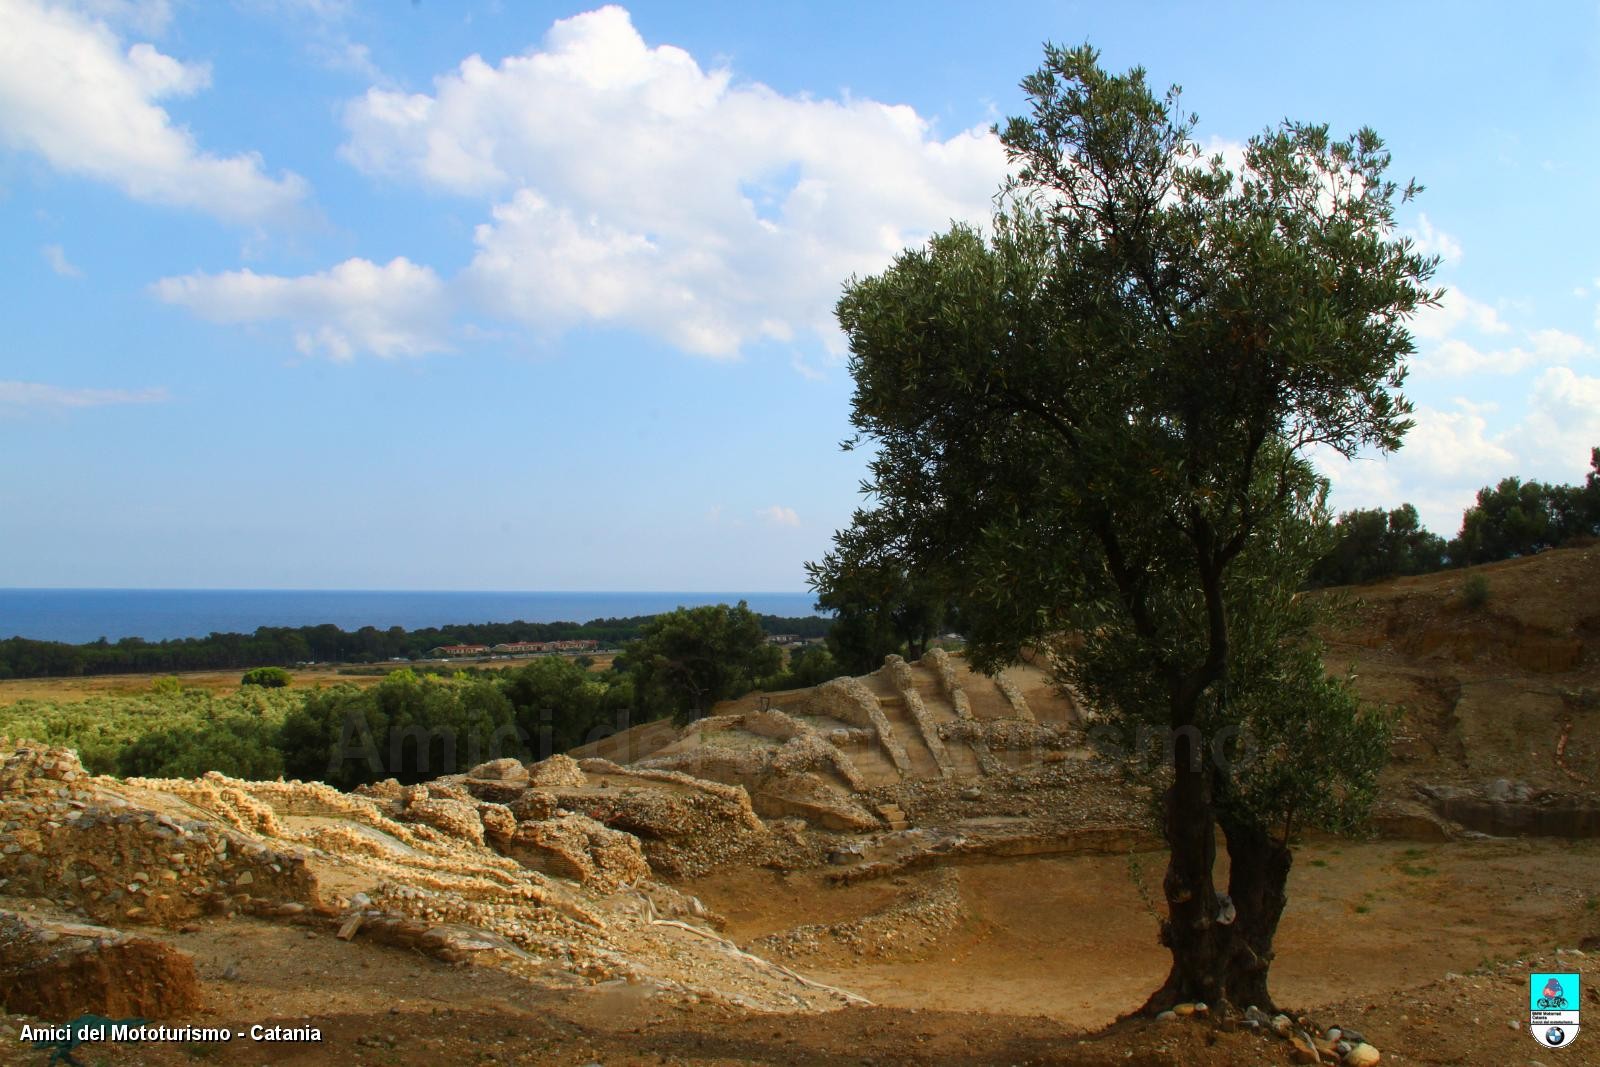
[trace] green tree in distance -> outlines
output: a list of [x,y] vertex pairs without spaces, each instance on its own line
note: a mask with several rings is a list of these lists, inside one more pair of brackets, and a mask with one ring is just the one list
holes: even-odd
[[281,667],[258,667],[246,672],[241,679],[241,686],[258,686],[268,688],[278,688],[287,687],[292,681],[291,675]]
[[[1327,544],[1326,487],[1301,455],[1308,448],[1396,450],[1410,425],[1399,389],[1412,345],[1406,318],[1441,295],[1424,287],[1438,264],[1392,236],[1396,201],[1413,195],[1383,177],[1390,157],[1369,129],[1335,141],[1325,127],[1285,123],[1252,139],[1237,174],[1198,150],[1174,89],[1158,99],[1139,70],[1107,74],[1092,49],[1047,47],[1044,66],[1023,82],[1032,110],[1000,132],[1016,172],[989,239],[961,225],[900,256],[884,274],[852,281],[838,307],[856,382],[852,415],[859,437],[877,447],[866,488],[876,501],[867,535],[892,530],[892,549],[962,582],[958,602],[974,665],[991,670],[1064,633],[1080,637],[1062,670],[1113,720],[1171,731],[1162,824],[1169,851],[1161,938],[1173,953],[1170,973],[1145,1010],[1189,1000],[1270,1007],[1267,979],[1297,824],[1343,825],[1360,816],[1386,751],[1388,720],[1359,707],[1344,684],[1326,678],[1298,589]],[[1214,879],[1215,826],[1225,830],[1232,871],[1225,902]],[[1234,731],[1245,731],[1261,754],[1255,761],[1212,758]]]
[[1320,586],[1355,584],[1403,575],[1415,575],[1439,571],[1444,565],[1446,544],[1443,539],[1422,527],[1415,507],[1407,503],[1388,512],[1378,509],[1362,509],[1342,513],[1335,524],[1333,549],[1315,564],[1311,572],[1312,584]]
[[1508,477],[1492,488],[1479,489],[1475,505],[1464,513],[1461,531],[1447,548],[1453,565],[1471,565],[1531,554],[1559,545],[1571,538],[1600,535],[1600,448],[1591,449],[1591,469],[1584,485],[1563,486]]
[[758,681],[775,673],[782,666],[782,650],[769,643],[756,615],[741,601],[734,607],[715,605],[678,609],[647,622],[639,639],[626,646],[621,661],[633,678],[635,707],[648,717],[669,714],[682,724],[703,717],[717,701],[738,696],[755,688]]
[[949,588],[924,568],[917,567],[905,556],[903,542],[878,514],[858,510],[851,527],[836,534],[835,547],[822,561],[806,564],[810,584],[817,594],[817,608],[836,614],[826,640],[835,661],[847,674],[866,674],[880,667],[888,653],[905,653],[908,659],[917,660],[946,623]]

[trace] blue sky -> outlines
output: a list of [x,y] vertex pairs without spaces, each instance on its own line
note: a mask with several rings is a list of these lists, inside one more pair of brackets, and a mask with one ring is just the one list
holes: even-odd
[[0,0],[0,452],[0,586],[794,590],[856,504],[863,457],[844,453],[850,384],[831,307],[850,272],[871,273],[954,218],[984,221],[1004,162],[987,126],[1023,107],[1017,81],[1038,65],[1042,40],[1095,43],[1110,68],[1145,65],[1156,84],[1181,83],[1203,144],[1227,150],[1282,117],[1377,128],[1393,149],[1396,174],[1428,186],[1401,223],[1443,262],[1446,305],[1414,323],[1420,349],[1408,386],[1419,424],[1396,458],[1323,462],[1338,508],[1415,502],[1436,532],[1452,535],[1476,488],[1509,474],[1577,481],[1600,430],[1600,5],[1091,5],[1056,3],[640,4],[603,8],[535,3],[358,3],[335,0]]

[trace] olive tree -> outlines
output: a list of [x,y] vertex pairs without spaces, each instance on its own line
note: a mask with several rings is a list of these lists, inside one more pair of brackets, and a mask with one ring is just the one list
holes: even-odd
[[[1074,635],[1060,669],[1114,722],[1156,724],[1172,738],[1161,817],[1169,854],[1161,935],[1173,967],[1146,1010],[1200,998],[1218,1007],[1271,1004],[1266,981],[1297,825],[1345,825],[1360,815],[1386,751],[1387,722],[1324,673],[1300,588],[1313,561],[1328,549],[1325,486],[1305,458],[1314,445],[1342,454],[1397,449],[1411,422],[1400,389],[1412,345],[1406,319],[1441,295],[1426,286],[1437,264],[1393,235],[1395,204],[1416,192],[1385,179],[1389,156],[1370,129],[1336,140],[1325,127],[1284,122],[1251,139],[1235,169],[1199,150],[1175,89],[1157,97],[1140,69],[1109,75],[1092,49],[1047,47],[1043,67],[1023,82],[1032,110],[999,130],[1014,169],[988,236],[958,224],[869,278],[851,280],[837,310],[850,347],[855,442],[876,448],[868,480],[870,528],[889,552],[959,582],[957,601],[974,664],[990,670],[1064,634]],[[1224,829],[1232,868],[1226,893],[1214,879],[1216,827]]]

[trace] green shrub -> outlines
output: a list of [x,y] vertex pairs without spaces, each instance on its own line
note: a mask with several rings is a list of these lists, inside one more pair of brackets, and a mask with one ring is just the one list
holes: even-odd
[[280,688],[287,687],[292,679],[288,671],[280,667],[259,667],[246,672],[241,679],[241,686],[259,686],[267,688]]
[[1468,608],[1474,610],[1482,608],[1488,601],[1490,597],[1490,589],[1486,577],[1481,574],[1474,574],[1467,577],[1461,586],[1461,598],[1464,605]]
[[272,764],[242,759],[240,743],[216,732],[249,733],[217,725],[238,718],[257,721],[261,742],[270,734],[276,748],[276,731],[287,713],[304,699],[302,691],[251,688],[228,694],[210,694],[197,689],[99,697],[68,703],[28,700],[0,708],[0,735],[74,748],[88,771],[99,774],[125,774],[122,753],[147,736],[156,735],[166,740],[149,742],[133,773],[165,773],[171,768],[150,753],[161,742],[173,747],[173,768],[179,759],[196,760],[195,752],[232,753],[223,764],[198,770],[257,768],[277,776]]
[[282,776],[284,768],[282,756],[278,748],[280,725],[264,717],[234,714],[205,725],[198,730],[168,728],[147,734],[122,750],[117,757],[117,769],[122,775],[164,778],[195,778],[214,770],[233,777],[253,780],[274,779]]
[[790,651],[787,665],[784,669],[760,681],[759,688],[769,691],[780,691],[815,686],[847,673],[825,646],[814,646]]
[[419,677],[408,669],[394,672],[377,686],[364,690],[346,684],[306,695],[303,706],[286,717],[279,741],[285,771],[296,778],[321,780],[344,789],[391,776],[409,784],[463,771],[484,760],[506,756],[525,758],[527,753],[512,704],[494,680]]

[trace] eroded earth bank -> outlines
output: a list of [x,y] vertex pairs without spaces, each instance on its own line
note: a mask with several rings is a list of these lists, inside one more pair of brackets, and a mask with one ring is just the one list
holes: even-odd
[[1600,549],[1579,547],[1479,569],[1494,590],[1486,609],[1462,606],[1459,571],[1365,588],[1348,624],[1331,635],[1331,669],[1354,669],[1366,696],[1406,709],[1370,838],[1301,841],[1273,974],[1285,1018],[1119,1020],[1161,980],[1167,959],[1155,940],[1163,863],[1145,789],[1085,740],[1095,712],[1053,685],[1043,664],[1023,664],[989,679],[943,651],[809,690],[732,701],[686,731],[654,723],[533,765],[502,759],[419,786],[384,783],[345,793],[315,783],[91,778],[71,752],[13,740],[0,747],[0,993],[8,1011],[0,1054],[17,1063],[46,1063],[53,1052],[19,1042],[20,1028],[92,1014],[243,1031],[256,1024],[320,1032],[320,1043],[234,1041],[79,1045],[82,1063],[725,1063],[748,1062],[1239,1064],[1303,1062],[1525,1063],[1541,1058],[1523,1020],[1529,970],[1580,970],[1593,997],[1600,926],[1600,605]]

